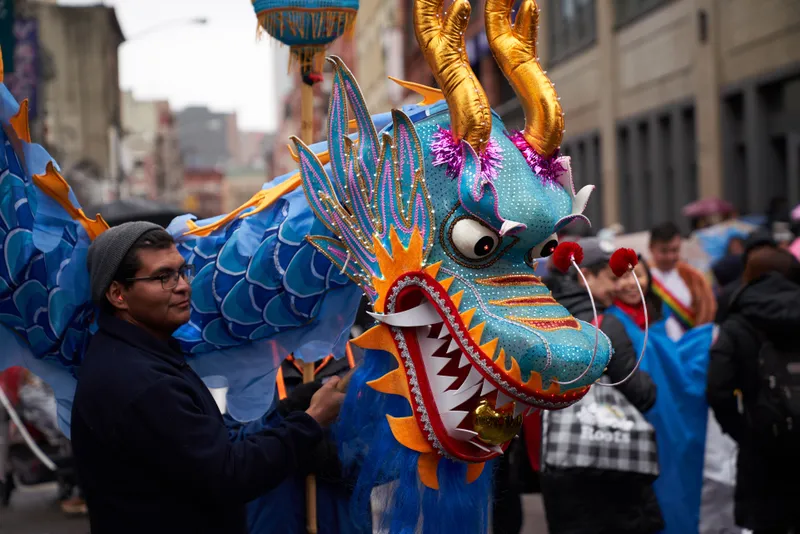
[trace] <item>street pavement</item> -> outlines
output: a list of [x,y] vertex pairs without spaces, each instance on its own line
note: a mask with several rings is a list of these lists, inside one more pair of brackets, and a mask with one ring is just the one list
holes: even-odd
[[[89,528],[87,519],[67,518],[63,516],[56,502],[56,489],[54,485],[35,489],[19,491],[14,494],[9,508],[0,508],[0,534],[89,534]],[[525,515],[522,534],[548,534],[541,498],[537,495],[527,495],[522,498]]]
[[12,497],[9,508],[0,508],[0,534],[89,534],[88,520],[81,518],[67,518],[62,514],[56,501],[57,495],[57,489],[55,484],[15,491]]

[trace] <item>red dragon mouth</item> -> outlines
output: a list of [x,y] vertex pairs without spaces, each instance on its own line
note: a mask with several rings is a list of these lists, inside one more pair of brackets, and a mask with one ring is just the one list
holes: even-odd
[[553,383],[547,390],[543,390],[541,376],[534,371],[524,383],[516,359],[510,357],[511,370],[506,369],[506,356],[503,348],[495,355],[498,345],[497,338],[480,346],[483,323],[468,329],[475,311],[458,312],[461,294],[450,296],[442,284],[425,272],[410,272],[403,275],[391,285],[387,294],[385,313],[373,315],[385,324],[378,327],[389,329],[409,386],[409,400],[418,424],[430,444],[445,456],[468,462],[483,462],[503,453],[503,448],[519,429],[523,417],[533,408],[560,409],[575,403],[587,393],[588,387],[578,388],[561,393],[557,384]]

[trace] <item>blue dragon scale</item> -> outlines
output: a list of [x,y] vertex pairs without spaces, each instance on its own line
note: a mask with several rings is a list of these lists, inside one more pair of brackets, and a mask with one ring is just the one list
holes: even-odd
[[[365,350],[365,358],[353,376],[336,434],[345,468],[357,478],[353,508],[363,510],[373,487],[394,482],[385,516],[391,532],[483,531],[491,471],[484,466],[503,453],[531,409],[560,409],[579,401],[604,371],[612,352],[608,339],[589,324],[577,320],[555,301],[534,271],[537,262],[555,251],[558,231],[582,214],[593,187],[574,190],[569,159],[558,154],[564,121],[555,91],[536,60],[538,9],[534,0],[523,0],[512,26],[512,0],[486,0],[486,33],[496,60],[520,99],[527,121],[523,131],[507,131],[470,67],[462,37],[470,16],[469,0],[458,0],[443,14],[443,0],[415,0],[413,10],[415,33],[440,89],[398,82],[422,95],[421,103],[371,116],[355,78],[341,60],[332,56],[333,78],[326,142],[309,146],[293,138],[298,171],[269,182],[250,201],[230,214],[201,222],[186,214],[168,227],[186,261],[195,265],[191,320],[175,334],[200,375],[224,374],[230,379],[229,410],[236,419],[253,420],[271,407],[276,368],[289,353],[308,362],[343,353],[360,298],[369,297],[376,325],[353,342]],[[74,377],[94,328],[95,310],[89,298],[86,252],[91,240],[108,227],[101,218],[87,218],[50,156],[29,138],[26,101],[19,105],[1,84],[0,221],[0,337],[5,347],[0,366],[25,364],[56,389],[63,428],[68,431]]]

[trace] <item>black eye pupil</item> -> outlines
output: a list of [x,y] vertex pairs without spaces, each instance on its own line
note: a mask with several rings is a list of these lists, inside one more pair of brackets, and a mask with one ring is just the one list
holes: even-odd
[[543,257],[548,257],[553,254],[559,243],[555,240],[551,240],[545,244],[542,250],[541,255]]
[[474,248],[474,252],[476,256],[480,257],[485,256],[491,253],[494,247],[494,240],[489,236],[484,236],[475,244]]

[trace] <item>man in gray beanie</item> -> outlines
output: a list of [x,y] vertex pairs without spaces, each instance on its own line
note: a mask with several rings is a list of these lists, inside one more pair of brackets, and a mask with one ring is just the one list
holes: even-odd
[[88,254],[92,298],[101,310],[98,320],[99,330],[92,339],[81,367],[72,412],[72,441],[81,484],[87,498],[92,534],[246,533],[245,504],[278,485],[289,476],[304,476],[315,464],[315,454],[323,439],[323,427],[335,420],[344,396],[335,389],[338,379],[332,379],[314,393],[307,410],[280,415],[277,411],[234,431],[229,431],[209,390],[189,366],[173,333],[189,320],[193,269],[180,255],[171,236],[160,226],[145,222],[131,222],[111,229],[94,239]]

